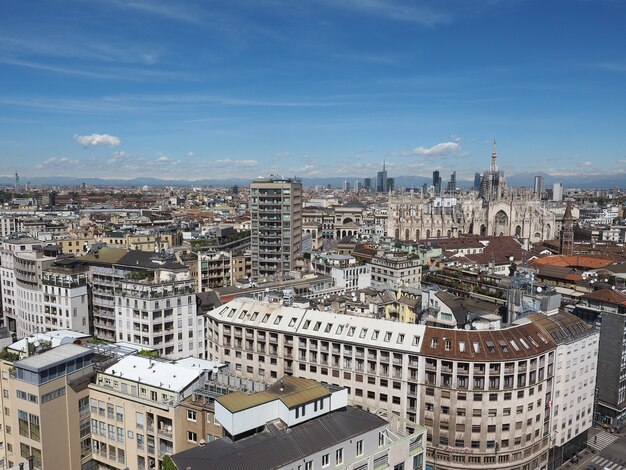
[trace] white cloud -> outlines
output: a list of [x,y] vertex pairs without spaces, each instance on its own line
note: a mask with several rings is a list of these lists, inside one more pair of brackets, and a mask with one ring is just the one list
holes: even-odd
[[74,160],[68,157],[52,157],[39,164],[34,167],[38,169],[42,169],[52,167],[56,167],[77,165],[80,163],[78,160]]
[[289,173],[299,176],[317,176],[321,175],[321,171],[317,169],[316,165],[307,164],[303,166],[298,168],[293,168],[289,169]]
[[116,151],[111,154],[111,157],[107,160],[107,164],[115,164],[120,162],[125,159],[129,156],[126,152],[122,151]]
[[88,147],[105,146],[116,147],[121,144],[121,138],[107,134],[96,134],[86,135],[80,136],[82,135],[74,135],[74,140],[78,143],[87,148]]
[[196,154],[192,151],[190,151],[186,153],[186,156],[190,158],[194,157],[195,155]]
[[158,163],[162,163],[169,162],[170,160],[170,158],[166,156],[161,156],[155,160]]
[[592,162],[590,161],[585,161],[580,163],[580,166],[584,167],[588,167],[592,166]]
[[209,166],[213,166],[221,168],[228,167],[254,167],[258,165],[258,161],[254,160],[246,160],[224,159],[216,160],[212,165],[209,161]]
[[287,158],[291,156],[291,153],[287,151],[281,151],[283,152],[278,152],[273,154],[273,157],[278,158]]
[[423,156],[427,157],[446,156],[458,152],[460,149],[460,145],[458,141],[448,142],[439,143],[427,148],[422,146],[416,148],[407,154],[409,156]]

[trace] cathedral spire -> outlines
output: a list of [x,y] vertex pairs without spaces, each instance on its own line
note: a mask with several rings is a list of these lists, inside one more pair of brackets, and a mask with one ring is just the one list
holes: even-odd
[[494,137],[493,144],[492,158],[491,167],[491,173],[493,174],[497,173],[497,157],[496,144],[496,140]]

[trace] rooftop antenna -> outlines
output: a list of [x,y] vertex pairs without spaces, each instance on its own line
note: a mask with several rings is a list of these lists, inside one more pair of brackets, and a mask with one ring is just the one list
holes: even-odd
[[15,174],[15,184],[14,193],[16,194],[18,193],[19,183],[19,175],[17,171]]

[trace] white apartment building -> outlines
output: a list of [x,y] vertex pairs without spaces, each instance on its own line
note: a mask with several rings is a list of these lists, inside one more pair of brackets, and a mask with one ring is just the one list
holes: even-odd
[[313,253],[311,257],[311,265],[314,273],[332,277],[334,282],[334,287],[344,288],[347,292],[366,288],[371,286],[371,266],[367,265],[359,265],[355,257],[347,255],[335,254],[325,254]]
[[123,280],[115,288],[115,302],[116,336],[117,340],[150,347],[158,350],[161,356],[171,359],[176,359],[190,356],[203,357],[206,347],[204,337],[204,318],[198,315],[195,292],[195,282],[189,279],[168,281],[147,279],[139,281]]
[[543,323],[569,322],[571,327],[562,329],[567,337],[584,331],[589,327],[569,314],[563,313],[548,317],[542,314],[530,316],[528,321],[498,330],[457,330],[294,308],[246,299],[236,299],[207,313],[208,358],[229,363],[234,373],[251,378],[277,379],[287,373],[348,388],[350,402],[368,409],[379,409],[427,427],[428,458],[440,470],[489,468],[531,470],[548,468],[551,443],[551,416],[547,404],[552,403],[557,342]]
[[369,263],[371,270],[372,286],[377,287],[390,287],[409,286],[419,288],[421,287],[421,263],[418,257],[412,257],[404,253],[385,253],[384,255],[373,257]]
[[83,333],[90,333],[89,308],[86,268],[80,261],[70,258],[57,258],[56,246],[42,246],[39,241],[19,239],[3,242],[1,254],[2,296],[3,311],[5,324],[20,338],[34,333],[64,329],[69,329]]
[[44,326],[45,331],[52,331],[62,329],[67,329],[86,334],[90,334],[90,326],[89,297],[87,281],[87,268],[85,264],[75,259],[57,260],[42,273]]
[[2,281],[3,293],[2,303],[4,307],[4,323],[20,338],[36,332],[44,332],[45,328],[42,281],[43,273],[56,259],[55,246],[42,246],[40,242],[28,239],[6,240],[2,245]]
[[543,328],[548,331],[557,344],[554,377],[554,391],[551,403],[547,403],[551,414],[552,464],[556,469],[580,451],[586,448],[589,429],[593,424],[596,377],[600,332],[596,329],[586,328],[570,316],[557,315],[543,316],[535,315],[533,321],[541,323]]

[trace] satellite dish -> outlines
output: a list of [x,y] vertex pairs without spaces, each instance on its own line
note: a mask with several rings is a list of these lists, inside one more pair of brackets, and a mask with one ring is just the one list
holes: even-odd
[[464,328],[466,330],[471,330],[471,328],[472,328],[470,324],[469,323],[465,325]]
[[536,290],[537,290],[538,293],[541,293],[543,289],[542,288],[541,286],[538,286]]

